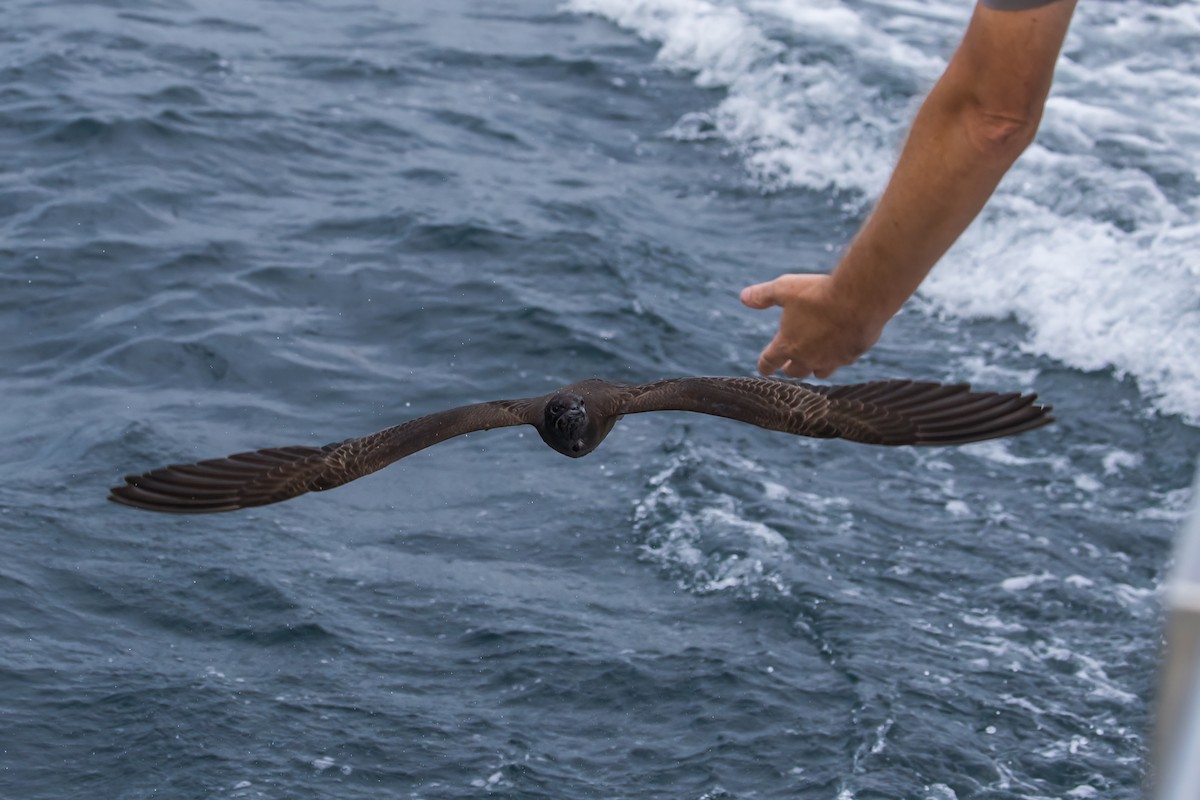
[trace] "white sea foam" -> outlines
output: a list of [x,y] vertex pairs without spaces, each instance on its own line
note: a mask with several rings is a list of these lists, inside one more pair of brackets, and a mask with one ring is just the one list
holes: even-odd
[[1074,676],[1089,689],[1089,695],[1095,698],[1114,701],[1122,705],[1137,703],[1137,695],[1122,688],[1108,675],[1102,663],[1096,658],[1069,649],[1060,643],[1039,645],[1032,650],[1043,662],[1054,661],[1070,664],[1076,668]]
[[471,781],[471,787],[490,790],[496,788],[509,785],[504,779],[504,775],[502,771],[496,771],[485,778],[475,779]]
[[1039,751],[1039,755],[1049,760],[1060,760],[1077,755],[1089,746],[1089,738],[1080,735],[1076,735],[1067,740],[1057,741]]
[[1127,609],[1133,612],[1147,615],[1156,613],[1159,606],[1158,601],[1162,592],[1162,586],[1148,587],[1134,587],[1127,584],[1114,584],[1111,594]]
[[999,698],[1007,704],[1018,707],[1035,715],[1043,715],[1046,713],[1045,709],[1037,705],[1026,698],[1019,697],[1009,694],[1003,694]]
[[1122,470],[1135,469],[1142,465],[1142,456],[1123,450],[1115,449],[1105,455],[1102,461],[1105,475],[1110,476],[1119,474]]
[[1071,463],[1069,458],[1065,456],[1051,456],[1031,457],[1019,456],[1012,453],[1009,440],[989,440],[962,446],[964,452],[1007,466],[1020,466],[1043,465],[1049,466],[1053,471],[1060,473],[1067,471],[1071,468]]
[[1148,508],[1140,510],[1136,515],[1141,519],[1164,520],[1175,522],[1180,522],[1188,516],[1192,505],[1192,486],[1169,491],[1162,496],[1162,504],[1156,508]]
[[1000,585],[1004,590],[1012,592],[1017,592],[1026,590],[1036,585],[1049,581],[1055,580],[1055,577],[1049,573],[1044,572],[1040,574],[1017,576],[1003,580]]
[[1026,630],[1025,626],[1015,623],[1006,623],[995,616],[990,614],[985,614],[980,616],[964,613],[959,618],[966,624],[975,627],[988,629],[1008,633],[1019,633]]
[[968,516],[972,513],[968,504],[961,500],[950,500],[945,505],[946,511],[952,515],[962,517]]
[[1035,369],[1017,369],[996,364],[978,355],[970,355],[959,358],[959,369],[967,381],[971,383],[1009,386],[1027,391],[1033,390],[1041,370]]
[[[982,216],[926,283],[921,294],[938,309],[970,317],[1017,318],[1029,329],[1024,348],[1078,368],[1132,376],[1160,410],[1200,424],[1200,275],[1200,228],[1196,187],[1200,165],[1200,5],[1079,4],[1039,139],[1004,181]],[[767,190],[789,187],[845,190],[868,202],[883,186],[917,99],[938,76],[972,5],[955,0],[910,4],[897,0],[851,7],[828,0],[800,4],[774,0],[567,0],[570,10],[601,15],[661,46],[657,60],[667,68],[689,72],[699,85],[726,89],[717,106],[687,113],[669,134],[681,138],[718,136],[737,148],[754,182]]]
[[763,480],[762,484],[765,497],[770,500],[786,500],[789,496],[790,490],[782,485],[771,481]]
[[1090,588],[1094,586],[1094,581],[1081,575],[1073,574],[1064,579],[1064,582],[1073,587],[1084,589]]
[[957,800],[957,794],[948,785],[938,783],[926,787],[926,800]]
[[670,466],[650,479],[651,491],[634,507],[634,525],[643,539],[641,550],[644,557],[677,576],[684,587],[701,594],[728,591],[757,596],[765,592],[779,596],[789,596],[790,589],[780,570],[792,561],[788,541],[768,525],[745,517],[736,498],[728,494],[708,492],[695,494],[683,491],[692,481],[684,472],[693,459],[685,452],[675,458]]

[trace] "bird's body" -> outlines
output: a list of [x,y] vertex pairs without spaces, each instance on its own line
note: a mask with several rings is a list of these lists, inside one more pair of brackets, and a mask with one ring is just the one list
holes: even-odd
[[431,414],[370,435],[318,447],[300,446],[264,449],[196,463],[174,465],[127,478],[125,485],[112,488],[110,500],[142,509],[178,513],[207,513],[259,506],[342,485],[442,441],[471,432],[527,424],[535,427],[546,444],[558,452],[577,459],[595,450],[623,415],[653,411],[689,411],[724,417],[785,433],[822,438],[839,438],[875,445],[950,445],[1017,434],[1050,423],[1049,408],[1034,404],[1035,394],[971,392],[969,386],[905,381],[885,381],[839,386],[816,386],[774,379],[697,377],[668,379],[636,386],[595,379],[577,382],[544,396],[478,403]]

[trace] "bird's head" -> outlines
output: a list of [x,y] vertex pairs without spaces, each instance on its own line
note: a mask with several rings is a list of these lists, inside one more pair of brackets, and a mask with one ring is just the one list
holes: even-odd
[[569,393],[560,393],[551,397],[544,407],[544,424],[539,428],[539,432],[546,443],[555,450],[565,455],[576,458],[586,455],[592,451],[599,442],[592,434],[587,410],[583,398],[578,395]]

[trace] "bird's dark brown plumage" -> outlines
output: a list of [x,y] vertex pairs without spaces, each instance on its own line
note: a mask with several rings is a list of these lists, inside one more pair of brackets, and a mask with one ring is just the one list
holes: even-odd
[[541,397],[475,404],[428,415],[370,435],[320,447],[299,446],[263,449],[195,463],[173,465],[125,478],[126,484],[112,488],[109,500],[142,509],[178,513],[205,513],[234,510],[278,502],[312,491],[331,489],[376,471],[422,449],[466,433],[525,424],[533,425],[548,445],[567,456],[580,457],[596,448],[623,414],[657,411],[689,411],[724,417],[786,433],[883,445],[953,445],[1018,434],[1050,423],[1049,407],[1035,404],[1034,394],[974,392],[965,384],[949,385],[928,382],[884,381],[838,386],[816,386],[774,379],[697,377],[671,379],[635,386],[598,380],[582,381]]

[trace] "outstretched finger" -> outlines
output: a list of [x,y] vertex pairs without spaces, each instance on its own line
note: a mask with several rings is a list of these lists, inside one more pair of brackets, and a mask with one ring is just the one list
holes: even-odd
[[760,373],[765,376],[770,376],[782,368],[787,364],[789,360],[777,338],[766,347],[760,356],[758,363],[758,369]]
[[807,365],[800,361],[793,359],[784,365],[784,373],[788,376],[794,378],[804,378],[809,376],[812,372]]

